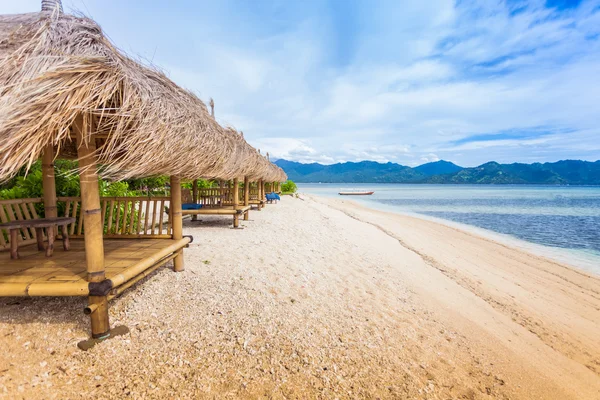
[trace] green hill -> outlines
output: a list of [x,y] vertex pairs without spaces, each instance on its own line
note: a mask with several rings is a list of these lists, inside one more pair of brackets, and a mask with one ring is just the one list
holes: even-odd
[[436,183],[459,184],[543,184],[600,185],[600,161],[592,162],[577,160],[565,160],[552,163],[540,163],[526,164],[522,163],[502,164],[495,162],[488,162],[477,167],[463,168],[447,161],[440,161],[429,163],[413,168],[394,163],[381,163],[370,161],[340,163],[329,165],[324,165],[316,163],[306,164],[278,159],[275,163],[285,170],[291,180],[298,182],[362,183]]

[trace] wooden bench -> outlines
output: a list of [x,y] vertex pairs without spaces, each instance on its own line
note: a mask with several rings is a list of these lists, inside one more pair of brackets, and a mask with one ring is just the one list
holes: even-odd
[[[52,256],[54,245],[55,226],[62,226],[62,238],[64,251],[68,251],[70,247],[67,225],[75,222],[76,218],[66,217],[59,217],[57,218],[44,218],[27,220],[13,221],[1,224],[0,228],[9,230],[10,238],[10,247],[11,259],[19,259],[18,251],[19,233],[20,229],[35,228],[38,248],[41,251],[46,251],[46,257]],[[43,229],[47,228],[48,246],[44,245]]]
[[204,207],[197,209],[190,209],[182,210],[182,215],[233,215],[233,224],[234,228],[239,228],[239,219],[240,215],[244,215],[245,220],[251,207],[252,206],[243,206],[241,205],[234,208],[233,206],[217,207]]
[[256,200],[252,199],[254,200],[249,200],[249,204],[251,207],[255,207],[259,212],[263,206],[266,204],[264,200]]

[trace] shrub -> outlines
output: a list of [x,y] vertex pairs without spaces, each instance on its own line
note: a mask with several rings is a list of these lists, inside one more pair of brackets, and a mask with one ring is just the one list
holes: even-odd
[[297,187],[295,183],[293,181],[289,180],[282,184],[281,189],[283,193],[294,193],[297,191]]

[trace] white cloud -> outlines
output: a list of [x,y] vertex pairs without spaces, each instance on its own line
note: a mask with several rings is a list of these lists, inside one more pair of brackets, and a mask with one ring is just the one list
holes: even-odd
[[426,155],[421,157],[420,160],[421,161],[424,163],[435,162],[440,160],[440,159],[437,155],[433,153],[430,153]]
[[[227,0],[198,4],[154,4],[142,5],[114,1],[85,3],[81,0],[64,0],[65,8],[76,7],[97,19],[119,46],[150,58],[167,71],[172,79],[206,99],[215,98],[217,120],[243,131],[249,142],[276,157],[328,163],[339,161],[367,159],[412,164],[443,158],[468,166],[494,159],[504,162],[550,160],[565,158],[600,159],[598,101],[600,90],[600,1],[585,0],[576,8],[559,12],[545,7],[545,0],[525,1],[527,7],[513,14],[522,3],[498,1],[388,1],[349,3],[295,2],[253,3],[248,8]],[[454,145],[460,139],[507,131],[528,130],[545,126],[549,134],[525,139],[481,140]],[[40,5],[34,0],[19,2],[0,0],[0,4],[6,12],[36,11]],[[340,7],[346,12],[355,6],[353,15],[339,15]]]
[[333,158],[324,154],[320,153],[312,147],[310,145],[308,141],[291,138],[262,138],[254,141],[254,145],[260,149],[267,149],[272,159],[282,159],[293,160],[308,163],[318,162],[319,163],[330,164],[338,161]]

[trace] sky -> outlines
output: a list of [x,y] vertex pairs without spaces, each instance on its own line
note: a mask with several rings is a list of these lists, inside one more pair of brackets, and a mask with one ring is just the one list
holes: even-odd
[[[317,1],[267,0],[194,0],[172,1],[62,0],[65,11],[90,16],[100,24],[108,37],[124,52],[160,69],[171,79],[207,102],[212,96],[218,121],[242,131],[250,143],[273,157],[303,162],[329,163],[364,160],[387,161],[413,166],[443,158],[464,166],[475,166],[491,160],[502,162],[542,162],[569,159],[600,160],[600,0],[495,1],[445,0],[321,0]],[[39,11],[39,0],[0,0],[0,14]]]

